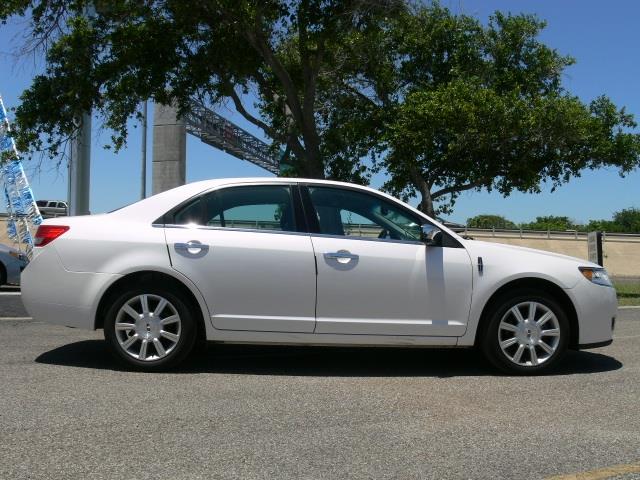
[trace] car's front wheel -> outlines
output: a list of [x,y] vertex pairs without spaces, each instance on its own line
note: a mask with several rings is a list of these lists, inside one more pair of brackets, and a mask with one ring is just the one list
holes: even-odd
[[150,371],[164,370],[175,366],[184,360],[194,348],[197,332],[195,321],[187,300],[180,295],[165,289],[160,286],[149,285],[130,289],[121,293],[112,304],[105,317],[104,328],[105,338],[112,352],[117,359],[139,370]]
[[569,323],[563,309],[554,298],[545,293],[528,290],[520,290],[498,300],[489,314],[481,345],[483,351],[490,362],[507,373],[524,374],[537,374],[545,372],[560,360],[567,348],[569,333]]

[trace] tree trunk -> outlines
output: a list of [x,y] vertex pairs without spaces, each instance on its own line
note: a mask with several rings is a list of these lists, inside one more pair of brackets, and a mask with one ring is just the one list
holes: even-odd
[[291,160],[297,175],[307,178],[321,179],[325,179],[324,165],[320,158],[320,152],[319,148],[310,148],[301,144],[297,137],[291,136],[286,144],[290,150],[293,157]]
[[305,145],[304,152],[304,158],[301,159],[303,166],[302,171],[305,177],[317,179],[324,179],[325,177],[324,165],[321,159],[320,150],[316,145],[311,144],[309,147]]
[[433,201],[431,193],[431,185],[427,182],[416,168],[411,168],[411,175],[413,178],[414,184],[419,192],[420,192],[421,200],[417,208],[422,212],[432,218],[435,218],[435,214],[433,205]]
[[425,184],[419,188],[421,199],[418,209],[430,217],[435,219],[435,214],[433,204],[433,202],[430,190],[426,182],[422,182]]

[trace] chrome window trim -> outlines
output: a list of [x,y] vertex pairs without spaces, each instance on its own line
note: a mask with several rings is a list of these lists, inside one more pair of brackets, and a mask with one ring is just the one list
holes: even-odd
[[279,234],[302,236],[309,236],[309,232],[299,232],[278,230],[262,229],[239,228],[233,227],[210,226],[196,225],[163,224],[159,224],[152,224],[153,228],[171,228],[175,229],[198,230],[228,231],[250,233],[256,233]]
[[426,246],[423,242],[416,240],[409,240],[385,239],[357,236],[341,235],[325,234],[317,233],[313,233],[309,235],[313,238],[314,237],[329,238],[350,240],[367,241],[378,242],[383,243],[404,244],[419,245]]
[[303,236],[351,240],[364,241],[369,241],[382,243],[403,244],[420,245],[425,246],[424,242],[418,241],[387,239],[380,239],[368,237],[356,236],[337,235],[303,232],[298,232],[263,229],[256,229],[229,227],[207,226],[196,225],[164,224],[157,224],[152,224],[152,228],[165,228],[193,230],[231,231],[249,233],[260,233]]

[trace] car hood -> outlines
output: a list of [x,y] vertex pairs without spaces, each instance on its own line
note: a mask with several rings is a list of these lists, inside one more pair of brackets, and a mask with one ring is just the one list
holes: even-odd
[[465,240],[464,244],[474,264],[481,263],[477,260],[481,257],[484,270],[483,276],[495,276],[496,281],[531,277],[535,277],[549,280],[564,288],[572,288],[583,278],[578,269],[581,266],[599,267],[598,265],[583,259],[571,256],[519,246],[474,240]]
[[559,259],[575,263],[578,263],[582,266],[589,266],[598,267],[600,266],[587,260],[571,256],[548,251],[513,245],[494,242],[479,241],[475,240],[471,240],[466,244],[471,245],[478,245],[483,249],[494,250],[499,249],[509,251],[520,252],[535,255],[540,255]]

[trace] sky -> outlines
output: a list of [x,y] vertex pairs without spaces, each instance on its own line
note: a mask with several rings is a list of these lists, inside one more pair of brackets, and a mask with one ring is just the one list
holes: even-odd
[[[637,22],[640,17],[640,2],[633,0],[561,0],[441,0],[442,4],[455,11],[475,16],[485,22],[493,12],[531,13],[547,21],[548,25],[541,35],[543,41],[563,54],[568,54],[576,59],[576,64],[567,69],[563,78],[565,89],[587,102],[605,93],[619,106],[623,106],[640,121],[640,61]],[[513,194],[505,198],[496,193],[466,192],[461,195],[449,219],[463,223],[470,217],[480,214],[501,214],[514,222],[528,222],[542,215],[565,215],[577,222],[610,218],[614,212],[631,207],[640,208],[640,170],[622,178],[614,168],[587,172],[553,192],[546,186],[540,194]],[[109,133],[100,129],[100,119],[93,120],[90,209],[92,213],[105,212],[140,199],[141,183],[141,128],[131,128],[127,148],[116,154],[101,147],[109,141]],[[7,108],[18,106],[20,93],[29,86],[34,75],[41,71],[42,61],[36,58],[16,58],[14,54],[24,41],[24,19],[0,26],[0,92]],[[252,176],[271,176],[267,171],[205,145],[195,138],[187,136],[187,182],[213,178]],[[37,158],[24,160],[36,199],[63,200],[67,198],[67,165],[57,167],[53,161],[41,164]],[[265,135],[232,111],[224,107],[218,112],[261,138]],[[150,106],[147,191],[151,192],[152,120],[153,106]],[[372,187],[379,187],[383,179],[375,177]]]

